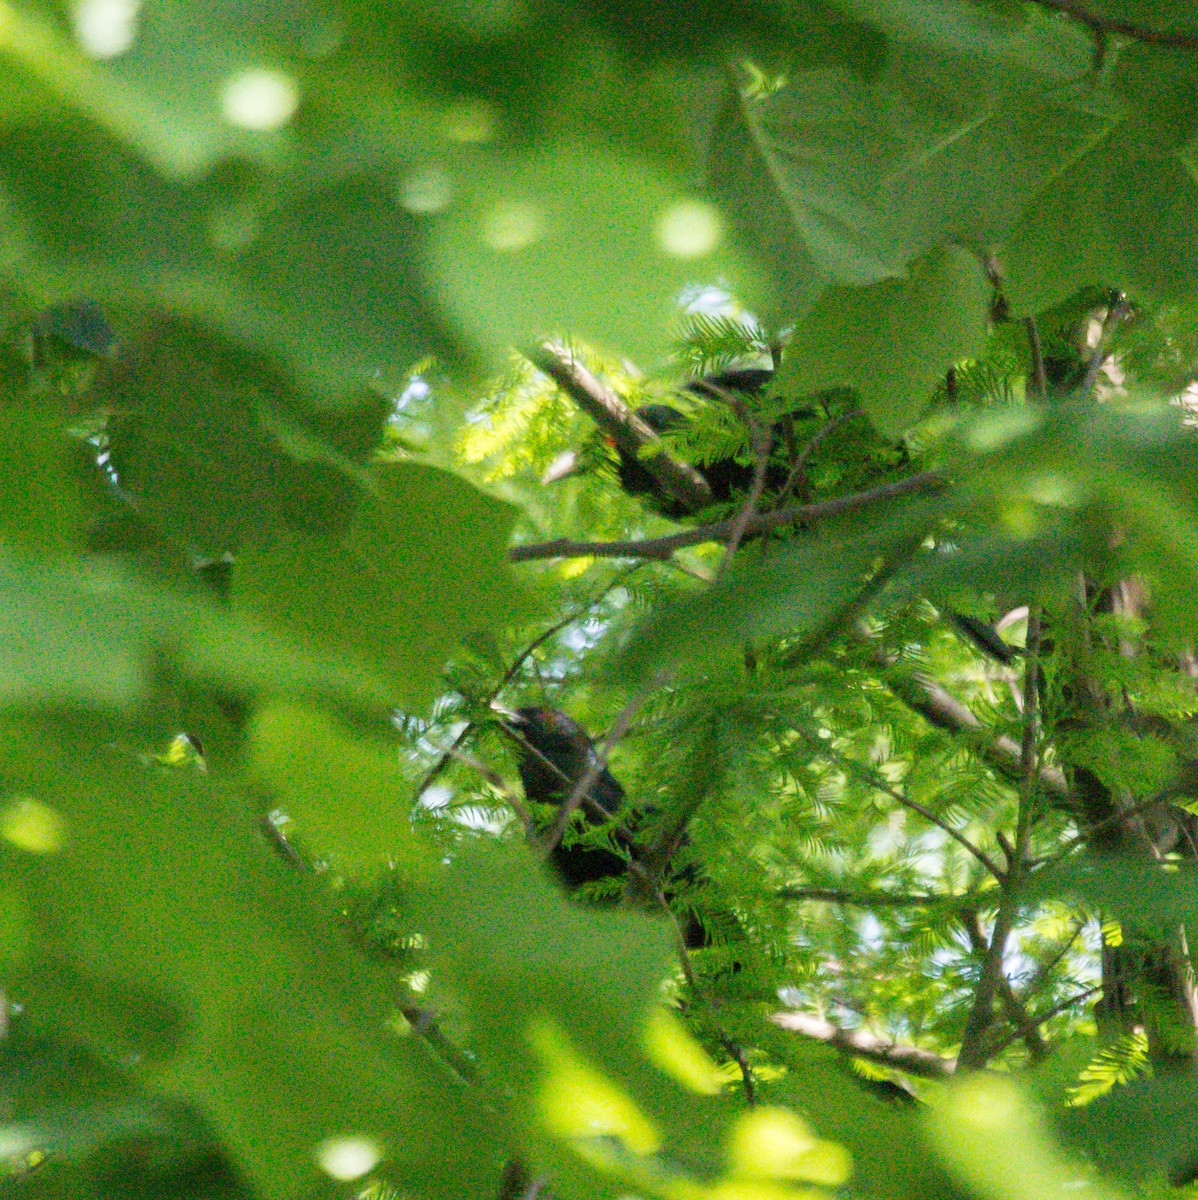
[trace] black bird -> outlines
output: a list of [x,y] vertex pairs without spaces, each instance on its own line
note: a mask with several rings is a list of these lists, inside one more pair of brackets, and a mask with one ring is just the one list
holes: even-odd
[[[531,802],[559,806],[567,800],[585,773],[596,764],[596,752],[590,739],[581,726],[560,711],[545,707],[522,707],[511,722],[517,736],[518,767],[526,798]],[[609,849],[576,843],[569,845],[559,842],[550,855],[553,865],[571,892],[586,884],[612,878],[622,878],[628,866],[624,858]],[[626,804],[626,795],[620,783],[603,766],[579,806],[586,826],[594,829],[611,822]],[[615,839],[631,854],[635,853],[634,831],[622,826],[615,831]]]
[[[565,802],[588,770],[597,765],[596,750],[584,729],[561,711],[546,707],[521,707],[509,724],[517,740],[518,767],[525,795],[530,802],[558,806]],[[574,893],[584,886],[606,880],[624,880],[630,860],[652,871],[644,847],[637,842],[643,818],[654,813],[650,808],[618,822],[612,838],[628,858],[611,849],[572,840],[570,845],[558,842],[549,859],[569,892]],[[624,789],[605,766],[601,768],[580,804],[585,826],[595,830],[619,818],[628,801]],[[702,949],[712,942],[698,914],[689,909],[681,914],[683,940],[688,950]],[[672,874],[674,881],[692,887],[701,880],[698,872],[692,865]]]

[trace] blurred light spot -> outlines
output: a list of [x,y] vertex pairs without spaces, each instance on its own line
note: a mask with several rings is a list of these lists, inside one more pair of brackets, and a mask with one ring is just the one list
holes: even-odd
[[718,1093],[724,1081],[723,1073],[678,1017],[664,1008],[658,1008],[651,1017],[644,1031],[643,1043],[648,1059],[661,1070],[695,1092],[710,1095]]
[[453,184],[448,172],[442,167],[433,165],[413,171],[402,180],[398,188],[398,198],[401,205],[410,212],[422,215],[431,214],[444,210],[449,204],[453,195]]
[[1051,471],[1033,476],[1027,486],[1027,493],[1031,499],[1040,504],[1050,506],[1075,507],[1080,501],[1080,493],[1075,481],[1066,476]]
[[448,140],[464,144],[479,144],[487,142],[494,136],[497,124],[495,111],[492,105],[483,99],[463,97],[457,100],[448,108],[442,120],[442,131]]
[[1021,1115],[1019,1097],[1013,1086],[1004,1082],[970,1079],[958,1087],[953,1098],[954,1115],[962,1122],[979,1129],[1002,1129],[1015,1123]]
[[253,243],[261,233],[261,223],[257,204],[249,201],[242,201],[218,209],[209,216],[207,233],[210,243],[217,249],[229,252],[236,252],[244,249]]
[[986,416],[973,425],[967,434],[967,441],[971,448],[980,452],[993,452],[1033,431],[1041,422],[1041,415],[1031,409],[1005,411]]
[[577,1053],[562,1030],[547,1019],[532,1024],[528,1037],[544,1068],[539,1104],[542,1123],[552,1134],[567,1139],[601,1139],[611,1137],[618,1139],[635,1155],[655,1154],[661,1145],[660,1134],[652,1121],[642,1112],[629,1095],[584,1061]]
[[336,1138],[322,1142],[317,1151],[317,1161],[322,1170],[334,1179],[343,1180],[357,1179],[372,1170],[382,1156],[374,1142],[360,1138]]
[[141,0],[81,0],[75,5],[73,16],[76,36],[83,51],[95,59],[110,59],[125,53],[133,44],[137,31],[137,20],[141,6]]
[[0,815],[0,836],[15,846],[31,853],[43,854],[56,852],[62,847],[65,835],[65,822],[55,809],[30,797],[19,797],[10,802]]
[[483,238],[487,245],[494,250],[501,252],[515,251],[525,248],[540,239],[543,234],[541,211],[537,206],[526,202],[500,201],[491,210],[484,221]]
[[838,1144],[818,1138],[798,1115],[788,1109],[775,1106],[761,1106],[744,1113],[738,1118],[731,1132],[728,1148],[729,1164],[734,1173],[754,1177],[796,1179],[833,1186],[842,1184],[851,1173],[851,1164],[847,1151]]
[[299,92],[297,84],[289,75],[275,69],[253,68],[226,81],[222,99],[222,106],[225,117],[233,125],[253,131],[271,131],[282,127],[292,118],[298,106]]
[[681,258],[691,258],[703,256],[713,250],[721,238],[722,230],[718,213],[711,205],[699,202],[684,202],[672,206],[663,213],[658,222],[656,230],[658,241],[667,254]]

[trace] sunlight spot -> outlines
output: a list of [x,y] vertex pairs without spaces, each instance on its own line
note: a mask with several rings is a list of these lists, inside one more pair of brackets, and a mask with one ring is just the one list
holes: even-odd
[[1001,1081],[985,1079],[971,1079],[959,1087],[952,1101],[958,1118],[965,1123],[980,1129],[998,1129],[1011,1125],[1020,1116],[1019,1097],[1013,1086]]
[[317,1160],[321,1168],[331,1177],[338,1180],[351,1180],[359,1178],[372,1170],[382,1157],[375,1143],[362,1138],[334,1138],[322,1142],[317,1151]]
[[28,796],[14,798],[0,815],[0,836],[18,848],[32,853],[41,854],[53,853],[61,849],[65,835],[65,821],[55,809]]
[[419,215],[433,214],[443,210],[449,205],[454,191],[452,181],[447,171],[439,166],[433,165],[418,169],[408,174],[401,182],[397,190],[399,202],[406,210]]
[[137,31],[137,22],[142,0],[79,0],[74,9],[73,17],[76,36],[83,51],[95,59],[110,59],[125,53],[133,44]]
[[499,201],[485,218],[483,229],[483,239],[490,248],[499,252],[508,252],[523,249],[540,239],[543,235],[543,225],[541,211],[537,206],[526,202],[510,201]]
[[455,101],[446,112],[442,120],[442,131],[448,140],[464,144],[480,144],[489,141],[495,134],[497,121],[494,106],[479,98],[462,97]]
[[1045,472],[1032,477],[1027,486],[1027,495],[1037,503],[1048,506],[1074,507],[1079,503],[1080,493],[1075,481],[1066,476],[1053,472]]
[[714,207],[706,203],[690,201],[673,205],[662,214],[656,226],[657,238],[663,250],[669,255],[680,258],[693,258],[705,255],[712,251],[720,240],[722,233],[719,215]]
[[231,78],[226,82],[222,99],[222,106],[225,117],[233,125],[252,131],[271,131],[281,128],[292,118],[299,104],[299,91],[295,80],[284,72],[265,68],[253,68]]

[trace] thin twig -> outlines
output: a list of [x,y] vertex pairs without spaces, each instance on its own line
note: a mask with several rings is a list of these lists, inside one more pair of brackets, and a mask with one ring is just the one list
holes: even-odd
[[1110,342],[1119,325],[1131,316],[1133,310],[1126,298],[1120,295],[1110,307],[1104,320],[1098,340],[1079,388],[1079,392],[1083,397],[1088,396],[1093,388],[1099,373],[1107,361]]
[[774,894],[779,900],[800,901],[812,900],[863,908],[882,907],[971,907],[985,902],[985,895],[976,893],[957,895],[947,894],[904,894],[870,890],[855,892],[823,887],[800,885],[788,885],[777,888]]
[[[1046,1012],[1029,1018],[1033,1022],[1038,1026],[1042,1026],[1054,1017],[1102,990],[1104,986],[1100,983],[1086,989],[1055,1005]],[[1021,1037],[1021,1032],[1015,1031],[995,1044],[990,1051],[991,1058],[996,1056]]]
[[1101,16],[1092,12],[1076,0],[1034,0],[1041,6],[1066,15],[1084,25],[1096,35],[1118,35],[1151,45],[1198,50],[1198,35],[1158,30],[1121,19]]
[[774,439],[771,427],[755,427],[751,425],[755,465],[754,476],[748,493],[734,523],[728,539],[725,553],[716,576],[717,580],[730,565],[750,520],[755,513],[764,489],[765,479]]
[[1042,401],[1047,399],[1048,390],[1046,373],[1041,342],[1037,324],[1034,315],[1030,315],[1025,318],[1025,327],[1029,343],[1032,361],[1032,376],[1036,395]]
[[803,478],[806,466],[814,450],[837,428],[851,419],[864,414],[865,410],[858,407],[827,422],[810,438],[797,457],[781,492],[777,504],[781,506],[799,480]]
[[[652,539],[602,542],[578,542],[563,538],[547,542],[512,547],[508,552],[508,560],[514,562],[555,558],[586,557],[617,557],[635,559],[667,559],[678,549],[711,542],[728,542],[735,528],[737,520],[731,519],[700,526],[680,533]],[[754,535],[797,522],[810,522],[842,515],[892,499],[913,494],[936,494],[948,487],[942,475],[934,471],[926,471],[914,476],[857,493],[809,505],[796,506],[750,517],[741,536]]]
[[1005,873],[991,857],[928,808],[900,792],[880,774],[814,739],[801,734],[816,752],[831,759],[870,783],[875,789],[884,792],[902,806],[916,813],[939,828],[971,854],[995,879],[1001,882],[1005,879]]
[[742,1079],[748,1105],[753,1106],[756,1102],[754,1081],[751,1070],[742,1049],[719,1025],[717,1000],[699,986],[687,945],[684,932],[677,916],[670,907],[659,880],[644,864],[633,860],[629,865],[629,872],[640,877],[643,887],[659,906],[671,923],[675,938],[676,948],[683,975],[692,993],[701,999],[709,1008],[722,1044],[737,1063],[742,1073]]
[[[586,616],[591,610],[645,564],[638,563],[620,573],[580,609],[551,626],[540,634],[522,650],[498,682],[484,698],[482,703],[488,705],[498,698],[520,671],[524,665],[543,644],[570,625]],[[418,800],[444,771],[453,757],[453,751],[459,749],[476,728],[476,723],[470,720],[457,735],[449,747],[443,750],[437,761],[424,776],[414,793],[414,799]]]

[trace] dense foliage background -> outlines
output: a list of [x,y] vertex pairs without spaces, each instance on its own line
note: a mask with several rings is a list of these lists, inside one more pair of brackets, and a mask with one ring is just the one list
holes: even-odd
[[[741,4],[450,0],[426,7],[315,0],[0,0],[0,1190],[29,1198],[435,1197],[804,1200],[837,1194],[892,1200],[1192,1194],[1198,1172],[1198,999],[1188,943],[1198,900],[1198,447],[1191,429],[1198,376],[1198,14],[1178,0],[742,0]],[[602,864],[567,890],[559,871]]]

